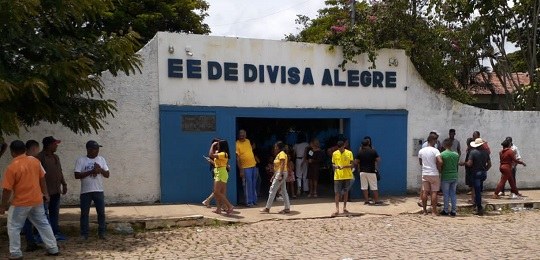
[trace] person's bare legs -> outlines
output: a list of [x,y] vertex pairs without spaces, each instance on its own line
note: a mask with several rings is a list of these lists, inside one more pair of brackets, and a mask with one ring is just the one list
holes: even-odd
[[221,189],[222,203],[227,207],[227,211],[229,212],[233,210],[234,206],[230,203],[226,196],[227,187],[227,183],[221,182],[219,182],[220,187],[221,185]]
[[340,197],[340,192],[335,192],[335,201],[336,211],[331,215],[333,216],[337,216],[339,213],[339,203],[340,199],[341,195]]
[[423,211],[424,214],[427,214],[427,199],[429,191],[422,191],[421,194],[421,199]]
[[374,190],[372,191],[373,195],[373,198],[375,203],[379,202],[379,197],[378,190]]
[[346,207],[347,206],[348,196],[348,191],[346,191],[345,193],[344,191],[343,200],[344,204],[343,209],[343,213],[348,213],[348,211]]
[[309,195],[311,198],[314,194],[314,181],[312,179],[308,179],[309,193],[308,197]]
[[316,197],[318,196],[317,192],[318,186],[318,181],[319,180],[315,179],[313,181],[313,196]]
[[433,192],[431,192],[431,200],[432,214],[433,216],[437,216],[438,215],[437,208],[437,201],[438,197],[437,193],[439,192],[435,191]]
[[220,212],[221,214],[222,202],[222,197],[221,197],[219,189],[220,189],[219,182],[220,181],[215,181],[214,184],[214,192],[213,192],[216,202],[216,207],[217,207],[215,211],[214,212],[219,214]]
[[364,199],[364,201],[369,203],[369,191],[367,190],[362,190],[363,195]]

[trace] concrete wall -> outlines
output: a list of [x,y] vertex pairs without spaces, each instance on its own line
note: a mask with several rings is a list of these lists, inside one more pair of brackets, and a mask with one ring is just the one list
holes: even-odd
[[[413,138],[421,138],[426,139],[430,130],[434,129],[441,132],[441,140],[448,137],[448,129],[453,128],[457,130],[456,138],[461,141],[462,151],[461,160],[464,160],[466,144],[466,140],[476,130],[480,132],[483,139],[487,140],[492,151],[491,158],[493,166],[488,172],[488,178],[484,185],[489,189],[494,189],[500,177],[498,152],[502,149],[500,143],[508,136],[512,136],[514,143],[519,149],[523,160],[527,163],[527,168],[519,165],[516,178],[518,188],[540,188],[539,160],[540,156],[536,148],[540,146],[540,129],[537,125],[540,121],[540,112],[524,111],[506,111],[486,110],[466,105],[452,100],[434,91],[427,85],[416,71],[412,63],[408,61],[408,72],[407,109],[409,113],[409,120],[408,129],[409,133],[408,148],[409,157],[408,164],[408,189],[412,192],[418,191],[421,179],[418,158],[413,152]],[[460,167],[459,183],[462,188],[464,187],[464,168]]]
[[[68,184],[68,193],[63,199],[62,204],[77,204],[79,200],[80,181],[75,179],[73,174],[75,161],[78,156],[86,155],[85,143],[92,138],[103,145],[99,153],[107,160],[111,173],[110,178],[104,181],[106,202],[111,203],[144,202],[153,202],[160,198],[159,175],[159,104],[158,99],[157,40],[153,39],[139,52],[144,62],[142,72],[128,77],[122,74],[116,77],[104,72],[103,80],[105,87],[105,99],[116,99],[118,110],[113,117],[108,118],[104,129],[97,134],[83,135],[78,135],[61,126],[43,123],[26,131],[22,129],[19,137],[6,137],[7,143],[17,138],[23,140],[34,139],[41,143],[43,137],[50,135],[62,140],[57,152],[61,161],[65,178]],[[11,157],[8,153],[0,159],[0,167],[2,174]]]

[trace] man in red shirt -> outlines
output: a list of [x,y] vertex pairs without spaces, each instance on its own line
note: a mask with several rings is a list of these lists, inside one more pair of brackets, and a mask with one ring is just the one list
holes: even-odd
[[22,252],[20,248],[20,233],[27,218],[32,222],[40,234],[47,250],[47,255],[58,255],[59,253],[57,244],[51,227],[46,217],[43,205],[43,197],[46,202],[49,198],[44,178],[45,173],[38,159],[25,155],[26,149],[25,144],[19,140],[15,140],[10,145],[10,149],[13,159],[6,169],[2,183],[3,192],[0,207],[0,214],[4,214],[9,207],[7,222],[9,241],[10,259],[22,259]]

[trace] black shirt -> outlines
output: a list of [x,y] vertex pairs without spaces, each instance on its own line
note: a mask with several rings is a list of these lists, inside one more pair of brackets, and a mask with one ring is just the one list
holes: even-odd
[[490,160],[490,158],[489,154],[486,150],[482,149],[473,149],[469,154],[469,160],[472,160],[472,165],[471,169],[472,173],[475,173],[481,171],[487,171],[487,164]]
[[369,148],[362,148],[355,158],[355,159],[359,160],[359,165],[360,163],[359,172],[375,173],[376,168],[375,167],[375,163],[377,159],[379,156],[377,152],[373,149]]

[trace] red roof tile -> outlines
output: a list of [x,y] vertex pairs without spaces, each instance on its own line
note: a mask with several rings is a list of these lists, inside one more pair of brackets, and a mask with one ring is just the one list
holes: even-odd
[[[520,72],[511,74],[511,78],[507,77],[502,78],[503,83],[496,74],[492,72],[487,73],[483,73],[487,79],[487,80],[494,88],[496,94],[500,95],[504,95],[506,92],[503,84],[506,80],[506,84],[508,87],[508,91],[511,93],[516,90],[515,85],[511,81],[518,85],[527,85],[530,83],[530,79],[528,73],[524,73]],[[479,74],[475,78],[475,83],[471,84],[469,92],[474,95],[491,95],[491,92],[488,87],[483,75]]]

